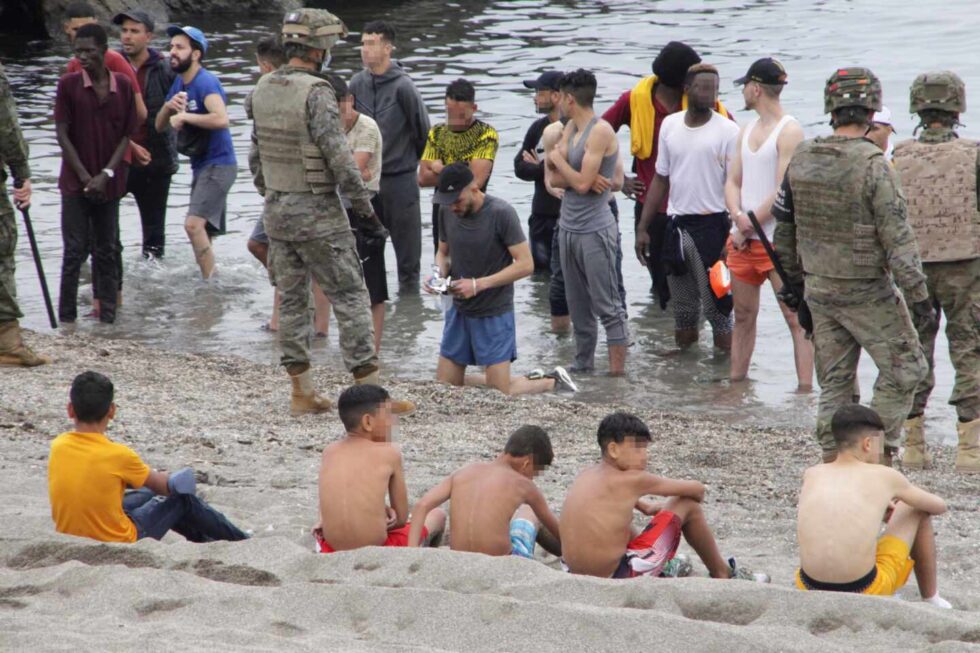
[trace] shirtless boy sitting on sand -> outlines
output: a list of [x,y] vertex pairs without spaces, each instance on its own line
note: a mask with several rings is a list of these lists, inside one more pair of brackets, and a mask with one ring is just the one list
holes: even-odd
[[[850,592],[877,595],[892,595],[903,586],[914,566],[920,593],[924,600],[939,607],[950,608],[950,604],[939,596],[937,591],[935,539],[930,516],[946,513],[946,505],[942,499],[913,485],[897,470],[878,464],[880,439],[884,436],[884,423],[875,411],[855,403],[839,408],[832,418],[832,430],[838,449],[836,461],[810,467],[804,474],[798,509],[798,537],[801,566],[797,573],[796,586],[801,589]],[[887,522],[884,534],[879,537],[883,516]]]
[[[733,558],[727,562],[722,558],[701,506],[706,487],[699,482],[663,478],[647,472],[647,448],[652,438],[646,424],[634,415],[617,411],[604,418],[598,427],[598,441],[602,454],[601,462],[579,473],[568,492],[560,517],[560,527],[564,565],[573,573],[609,578],[630,578],[640,576],[681,575],[664,571],[668,562],[674,559],[682,534],[703,561],[712,577],[721,579],[736,578],[768,583],[768,577],[736,566]],[[632,529],[633,509],[654,517],[641,533]],[[665,503],[660,504],[644,499],[647,494],[669,497]]]
[[553,462],[553,452],[549,437],[541,427],[526,425],[517,429],[509,438],[502,453],[493,462],[477,462],[459,469],[425,494],[413,507],[414,520],[409,533],[408,546],[417,546],[422,536],[422,526],[418,521],[447,500],[451,500],[450,545],[453,550],[482,553],[495,556],[512,555],[533,559],[535,541],[540,542],[544,548],[555,555],[561,555],[558,533],[558,521],[549,508],[543,495],[533,482],[534,477]]
[[[406,546],[408,538],[408,500],[401,453],[390,441],[392,425],[397,421],[388,392],[379,386],[366,384],[349,387],[340,395],[337,410],[347,432],[346,437],[326,447],[323,451],[319,479],[320,523],[313,529],[319,552],[327,553],[369,546]],[[422,529],[422,537],[428,545],[438,545],[445,523],[445,513],[439,509],[428,514]],[[386,505],[386,493],[391,505]]]

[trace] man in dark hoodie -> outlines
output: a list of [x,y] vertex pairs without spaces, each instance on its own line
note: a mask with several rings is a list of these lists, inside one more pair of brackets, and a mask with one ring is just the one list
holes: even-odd
[[384,210],[383,219],[395,250],[400,287],[404,290],[418,289],[420,277],[421,247],[421,219],[418,183],[416,173],[430,127],[427,111],[420,94],[408,76],[390,56],[394,48],[395,29],[385,21],[370,21],[362,30],[361,58],[365,68],[351,79],[349,87],[356,100],[356,110],[376,120],[382,134],[383,150],[382,174],[379,194]]
[[149,45],[153,38],[155,24],[153,18],[140,8],[116,14],[112,22],[120,27],[121,52],[136,71],[137,80],[147,108],[147,118],[131,139],[149,151],[151,159],[147,165],[130,167],[127,181],[127,191],[133,195],[139,209],[143,234],[142,253],[145,258],[158,258],[164,255],[166,212],[171,180],[178,167],[175,134],[169,126],[162,132],[156,131],[154,123],[158,112],[165,102],[166,96],[176,74],[171,68],[167,59]]

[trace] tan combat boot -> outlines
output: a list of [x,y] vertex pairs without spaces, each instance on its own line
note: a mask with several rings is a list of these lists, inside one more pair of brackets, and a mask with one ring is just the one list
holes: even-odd
[[958,439],[958,450],[955,462],[955,470],[962,473],[980,473],[980,418],[967,422],[961,422],[957,423]]
[[32,367],[51,363],[51,358],[39,355],[34,352],[23,342],[18,321],[14,320],[0,323],[0,365]]
[[326,412],[331,410],[332,404],[329,399],[319,396],[314,389],[311,370],[308,368],[300,373],[289,375],[292,383],[291,405],[291,415],[295,417],[306,414]]
[[[354,372],[355,384],[359,385],[364,384],[380,385],[380,375],[379,368],[375,366],[370,366]],[[409,415],[415,412],[416,406],[413,402],[406,400],[398,400],[391,397],[391,412],[398,415]]]
[[908,469],[917,470],[930,467],[932,462],[927,450],[924,438],[924,414],[904,421],[904,429],[906,434],[905,449],[901,461],[902,466]]

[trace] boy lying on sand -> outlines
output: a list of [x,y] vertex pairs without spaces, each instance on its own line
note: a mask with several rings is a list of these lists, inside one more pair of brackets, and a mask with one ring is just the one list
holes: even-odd
[[[856,404],[842,406],[832,417],[832,430],[838,449],[836,461],[810,467],[804,474],[798,509],[798,537],[801,566],[797,573],[796,586],[801,589],[851,592],[878,595],[892,595],[904,585],[914,566],[920,594],[925,601],[944,608],[952,607],[937,592],[935,539],[930,516],[943,514],[947,507],[942,499],[913,485],[899,471],[878,464],[880,439],[884,436],[884,425],[876,411]],[[879,538],[883,515],[888,525]]]
[[[720,554],[701,507],[706,487],[698,482],[663,478],[647,472],[647,448],[652,438],[647,425],[634,415],[617,411],[604,418],[598,427],[598,441],[602,454],[601,462],[581,472],[570,487],[559,519],[564,566],[572,573],[609,578],[630,578],[640,576],[680,575],[677,564],[667,565],[674,559],[682,534],[703,561],[712,577],[721,579],[736,578],[768,583],[768,577],[736,566],[733,558],[726,562]],[[654,517],[641,533],[632,529],[633,509]],[[665,503],[659,504],[643,499],[647,494],[670,497]]]
[[[346,437],[323,450],[319,479],[320,522],[313,528],[319,552],[327,553],[369,546],[406,546],[408,538],[408,500],[401,453],[390,441],[392,426],[398,419],[388,392],[379,386],[365,384],[348,387],[341,395],[338,402],[339,416],[347,432]],[[434,510],[425,519],[421,534],[427,545],[438,545],[447,518],[442,510]],[[386,506],[386,493],[391,506]]]
[[[145,537],[160,539],[171,529],[193,542],[248,539],[248,535],[236,527],[224,516],[195,495],[196,483],[193,470],[186,468],[170,474],[150,469],[132,449],[108,439],[106,431],[116,412],[113,383],[104,375],[89,371],[76,376],[72,383],[67,411],[75,426],[74,431],[61,434],[51,443],[48,469],[49,495],[53,519],[58,532],[110,542],[134,542]],[[127,487],[141,489],[126,493]]]
[[[549,437],[541,427],[526,425],[517,429],[509,438],[502,453],[493,462],[477,462],[459,469],[425,494],[414,506],[413,515],[418,521],[447,500],[451,501],[450,545],[453,550],[474,552],[497,556],[510,555],[532,558],[536,540],[553,555],[561,555],[558,533],[558,521],[549,508],[543,495],[533,482],[534,477],[553,462],[553,452]],[[408,546],[417,546],[423,536],[421,524],[416,520],[409,531]]]

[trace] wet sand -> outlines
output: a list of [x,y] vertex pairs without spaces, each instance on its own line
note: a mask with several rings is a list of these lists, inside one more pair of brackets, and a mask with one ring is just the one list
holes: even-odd
[[[28,336],[33,346],[57,358],[53,365],[32,370],[0,369],[0,465],[5,483],[0,542],[0,650],[132,650],[150,639],[183,649],[304,650],[315,646],[332,650],[632,650],[651,647],[701,651],[980,650],[980,525],[976,478],[952,473],[952,450],[939,451],[936,470],[913,473],[911,479],[946,498],[951,512],[935,521],[940,559],[940,591],[958,609],[943,612],[919,603],[912,580],[900,600],[799,592],[790,588],[796,560],[795,515],[799,478],[820,455],[809,431],[729,424],[706,417],[678,416],[650,409],[637,412],[652,426],[651,469],[661,474],[703,480],[709,488],[705,508],[725,554],[773,576],[772,586],[709,580],[698,562],[694,579],[610,581],[569,576],[555,570],[553,557],[537,563],[439,551],[366,550],[328,556],[313,555],[309,528],[315,520],[318,453],[343,431],[335,415],[290,418],[288,414],[289,382],[280,368],[231,357],[171,353],[134,343],[79,336]],[[109,435],[133,447],[152,467],[173,469],[190,464],[200,473],[199,493],[255,535],[250,542],[190,545],[177,536],[130,545],[110,545],[54,534],[47,500],[46,463],[50,439],[71,427],[64,410],[71,378],[86,368],[104,372],[116,383],[118,414]],[[595,427],[617,405],[580,403],[565,395],[512,400],[490,391],[390,380],[388,389],[419,404],[417,414],[402,420],[398,441],[403,448],[410,498],[414,499],[460,464],[494,455],[512,429],[523,423],[541,424],[551,433],[557,460],[539,483],[555,509],[578,470],[596,459]],[[317,386],[335,397],[347,383],[345,376],[318,369]]]

